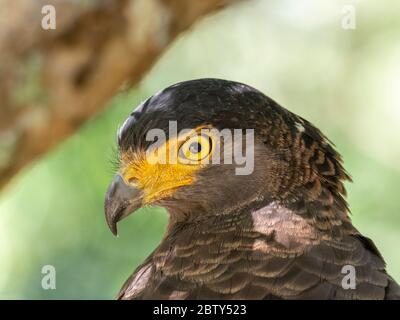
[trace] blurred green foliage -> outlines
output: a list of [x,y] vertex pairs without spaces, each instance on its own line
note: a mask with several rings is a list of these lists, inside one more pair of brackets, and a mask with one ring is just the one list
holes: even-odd
[[[355,31],[341,29],[342,9],[347,1],[320,2],[316,0],[286,1],[252,1],[239,4],[203,20],[175,42],[137,88],[118,94],[98,117],[86,125],[75,135],[22,173],[11,187],[1,194],[0,203],[0,299],[113,298],[133,269],[159,244],[168,218],[162,208],[144,208],[119,225],[119,238],[114,238],[104,222],[103,199],[106,188],[112,177],[116,130],[135,106],[148,96],[175,82],[202,77],[216,77],[240,81],[254,86],[267,94],[287,108],[313,122],[333,140],[344,157],[346,167],[354,179],[354,184],[347,184],[354,223],[362,233],[372,238],[388,262],[388,271],[400,281],[400,254],[397,246],[400,241],[400,202],[398,198],[400,183],[400,63],[400,2],[387,0],[355,2],[357,23]],[[42,267],[49,264],[55,266],[57,274],[56,290],[41,289]]]

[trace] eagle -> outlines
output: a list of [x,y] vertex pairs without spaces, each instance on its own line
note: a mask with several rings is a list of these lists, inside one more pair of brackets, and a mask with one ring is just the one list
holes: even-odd
[[344,168],[341,156],[323,133],[308,121],[284,108],[261,92],[245,84],[226,80],[209,78],[186,81],[170,86],[146,100],[132,112],[118,131],[118,171],[108,188],[105,198],[105,214],[107,223],[113,233],[117,235],[117,223],[139,208],[146,206],[162,206],[168,211],[169,221],[161,243],[127,280],[118,294],[117,299],[346,299],[400,299],[400,287],[386,271],[384,259],[373,242],[358,231],[351,223],[344,182],[352,180]]

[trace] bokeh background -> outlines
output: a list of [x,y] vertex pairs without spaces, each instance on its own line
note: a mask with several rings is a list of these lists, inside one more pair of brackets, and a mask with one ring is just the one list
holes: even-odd
[[[348,196],[354,223],[361,232],[374,240],[386,259],[389,272],[400,281],[400,55],[400,2],[395,0],[375,1],[371,0],[353,1],[288,0],[282,1],[254,0],[237,4],[202,20],[176,40],[138,87],[120,92],[98,116],[87,124],[76,134],[23,172],[0,196],[0,299],[113,299],[121,285],[134,269],[159,244],[168,218],[162,208],[144,208],[119,225],[119,238],[113,237],[104,220],[103,201],[105,190],[112,177],[116,130],[132,110],[144,99],[167,86],[180,81],[204,77],[216,77],[240,81],[256,87],[290,110],[310,120],[335,142],[354,180],[354,184],[347,184]],[[43,290],[41,286],[43,265],[53,265],[56,269],[56,290]],[[343,9],[347,5],[354,5],[356,16],[356,29],[342,29]]]

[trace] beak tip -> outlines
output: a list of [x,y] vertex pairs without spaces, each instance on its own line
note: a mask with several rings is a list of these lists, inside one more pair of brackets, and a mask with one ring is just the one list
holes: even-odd
[[111,228],[110,229],[111,231],[114,236],[118,237],[118,233],[117,229],[116,224]]
[[110,230],[114,236],[118,236],[117,223],[116,221],[111,220],[111,222],[108,218],[107,220],[107,224]]

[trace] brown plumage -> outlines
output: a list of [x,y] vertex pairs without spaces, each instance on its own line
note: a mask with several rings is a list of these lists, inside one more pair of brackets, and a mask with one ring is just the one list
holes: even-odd
[[[351,179],[343,168],[341,158],[324,135],[309,122],[283,108],[260,92],[246,85],[218,79],[202,79],[180,83],[168,88],[144,102],[128,119],[118,133],[122,168],[129,168],[131,162],[125,161],[149,146],[143,136],[151,128],[167,129],[169,120],[176,120],[179,128],[193,128],[206,124],[218,129],[255,129],[254,170],[250,175],[235,175],[235,164],[211,164],[196,171],[192,182],[175,188],[150,201],[144,201],[147,188],[138,186],[137,178],[128,179],[121,168],[118,178],[109,188],[106,199],[106,217],[111,229],[116,233],[116,223],[142,205],[160,205],[168,210],[170,221],[162,242],[126,282],[118,295],[118,299],[400,299],[400,288],[386,272],[384,260],[371,240],[361,235],[349,218],[343,182]],[[354,266],[356,287],[346,290],[341,283],[346,275],[343,271],[344,266]]]

